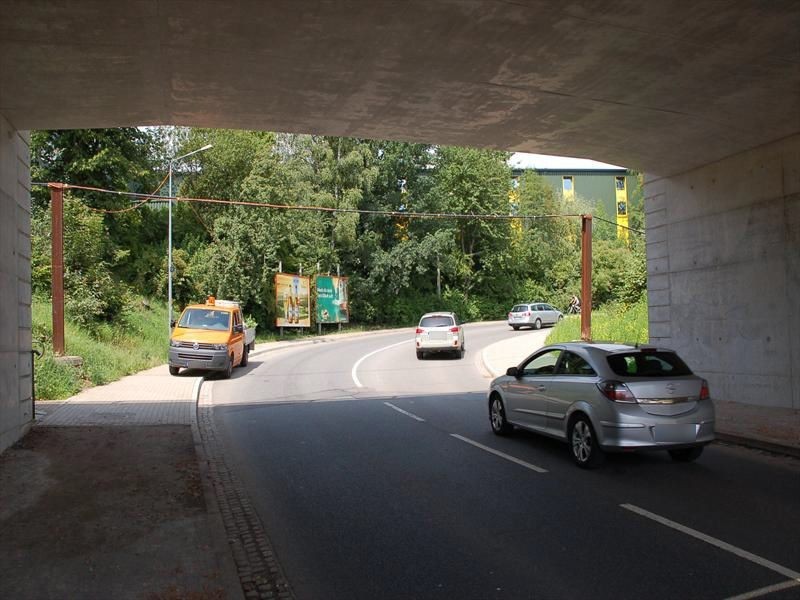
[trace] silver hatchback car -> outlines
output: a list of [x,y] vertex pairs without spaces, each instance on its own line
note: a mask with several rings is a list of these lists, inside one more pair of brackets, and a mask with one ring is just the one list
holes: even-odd
[[554,325],[563,319],[563,314],[550,304],[541,302],[535,303],[526,303],[514,305],[508,315],[508,325],[512,327],[515,331],[524,326],[528,326],[538,330],[544,325]]
[[600,464],[605,451],[667,450],[675,461],[692,461],[701,455],[704,446],[714,440],[715,413],[707,382],[694,374],[675,352],[667,349],[603,343],[573,342],[547,346],[534,353],[491,383],[488,398],[490,424],[495,434],[508,435],[516,426],[568,442],[574,460],[578,466],[588,468]]

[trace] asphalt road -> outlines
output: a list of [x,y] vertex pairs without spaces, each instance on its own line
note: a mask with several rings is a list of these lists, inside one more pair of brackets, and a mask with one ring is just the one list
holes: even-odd
[[666,454],[613,455],[599,471],[583,471],[573,465],[564,444],[520,431],[508,439],[491,434],[485,396],[489,380],[479,361],[482,347],[512,335],[531,335],[532,351],[545,334],[538,332],[513,332],[503,325],[467,325],[465,359],[415,359],[412,330],[326,342],[256,356],[230,380],[213,382],[214,413],[230,454],[264,524],[298,599],[454,598],[637,598],[800,598],[800,464],[798,460],[720,444],[711,445],[695,464],[673,463]]

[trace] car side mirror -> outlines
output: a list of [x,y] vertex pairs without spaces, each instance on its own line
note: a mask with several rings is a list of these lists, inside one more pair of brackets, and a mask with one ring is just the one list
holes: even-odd
[[170,326],[171,328],[175,328],[176,324],[176,319],[175,321],[174,319],[170,321]]
[[507,377],[508,376],[515,377],[515,378],[519,377],[519,372],[518,367],[514,366],[515,367],[509,367],[506,372]]
[[239,333],[243,333],[244,329],[244,326],[241,324],[236,324],[238,325],[234,325],[234,332]]

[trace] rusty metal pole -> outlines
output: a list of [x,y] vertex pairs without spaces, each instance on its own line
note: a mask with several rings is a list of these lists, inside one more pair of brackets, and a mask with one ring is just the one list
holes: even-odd
[[51,199],[51,246],[52,268],[52,314],[53,350],[55,355],[64,355],[65,351],[64,320],[64,272],[63,249],[63,183],[49,183]]
[[582,282],[581,289],[581,339],[587,341],[591,341],[592,281],[592,214],[585,214],[581,216],[581,254],[582,258],[581,269],[581,278]]

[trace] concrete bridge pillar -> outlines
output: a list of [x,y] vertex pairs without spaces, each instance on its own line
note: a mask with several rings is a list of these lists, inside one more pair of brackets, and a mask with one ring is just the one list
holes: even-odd
[[646,177],[645,196],[650,341],[679,351],[696,372],[709,380],[713,398],[765,406],[800,409],[800,136],[796,135],[669,178]]
[[0,113],[0,452],[12,444],[28,430],[32,421],[31,382],[31,275],[29,138],[27,132],[17,131]]

